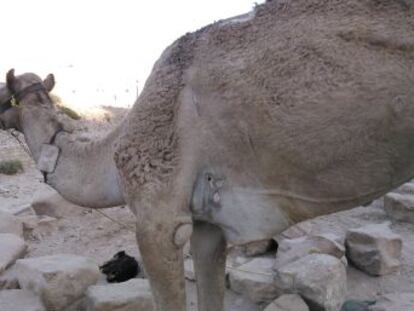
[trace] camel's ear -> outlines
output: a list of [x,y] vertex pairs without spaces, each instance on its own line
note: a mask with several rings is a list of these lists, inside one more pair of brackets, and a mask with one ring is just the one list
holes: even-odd
[[53,74],[49,74],[44,80],[43,82],[45,87],[48,92],[49,92],[54,88],[55,84],[55,79]]
[[15,92],[15,78],[14,69],[10,69],[6,75],[6,81],[8,89],[13,93]]

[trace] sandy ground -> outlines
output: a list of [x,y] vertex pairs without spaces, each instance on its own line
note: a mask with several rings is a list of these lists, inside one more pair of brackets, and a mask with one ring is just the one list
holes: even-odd
[[[127,226],[126,228],[110,220],[93,210],[79,207],[72,214],[57,221],[53,230],[49,233],[40,237],[30,237],[27,241],[29,245],[28,257],[34,257],[62,253],[68,253],[91,257],[99,264],[109,259],[118,251],[125,250],[128,254],[140,258],[136,245],[134,233],[134,217],[127,207],[117,207],[104,210],[106,214]],[[403,292],[414,292],[414,225],[403,223],[392,223],[391,228],[403,237],[402,272],[382,277],[371,277],[351,267],[348,268],[348,298],[359,299],[372,299],[386,293]],[[35,194],[40,191],[44,191],[48,187],[42,181],[42,177],[28,157],[12,137],[4,132],[0,132],[0,160],[6,150],[20,150],[18,153],[25,164],[25,169],[24,173],[13,176],[0,175],[0,209],[12,211],[22,206],[30,205]],[[311,233],[329,232],[344,235],[346,229],[372,223],[381,223],[390,221],[382,210],[382,201],[378,200],[368,207],[355,209],[337,214],[322,217],[309,221],[307,225]],[[121,121],[126,110],[118,109],[113,110],[107,109],[111,122],[105,121],[81,121],[76,125],[88,136],[99,137],[112,128],[114,124]],[[253,304],[243,297],[235,294],[228,289],[226,296],[226,310],[253,311],[263,309]],[[196,290],[193,282],[187,282],[189,310],[196,310]]]

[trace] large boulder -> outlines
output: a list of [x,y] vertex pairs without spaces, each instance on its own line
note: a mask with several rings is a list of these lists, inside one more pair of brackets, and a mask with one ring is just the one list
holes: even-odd
[[414,184],[413,182],[409,182],[404,184],[394,191],[401,193],[410,194],[414,195]]
[[276,284],[286,293],[297,293],[301,295],[312,309],[310,310],[338,311],[344,301],[347,291],[347,279],[345,266],[338,258],[324,254],[311,254],[286,265],[276,270],[275,279]]
[[72,255],[62,255],[57,255],[23,259],[17,261],[15,266],[17,278],[22,289],[27,289],[32,291],[41,296],[43,302],[48,310],[61,310],[82,296],[88,287],[95,284],[98,280],[100,276],[99,268],[95,262],[89,258]]
[[264,310],[265,311],[309,311],[309,307],[307,305],[299,295],[295,294],[286,294],[281,296],[268,305]]
[[9,213],[0,211],[0,234],[5,233],[14,234],[21,237],[23,236],[23,227],[22,223],[19,219],[19,218]]
[[327,254],[340,259],[345,255],[345,247],[340,242],[340,238],[334,235],[315,235],[305,236],[293,239],[284,239],[279,242],[279,248],[276,256],[274,268],[277,269],[288,263],[292,262],[313,253]]
[[346,237],[346,251],[348,259],[359,269],[371,275],[377,276],[391,273],[399,270],[400,266],[400,261],[402,246],[402,240],[400,236],[392,232],[388,224],[371,224],[358,228],[348,230]]
[[20,289],[20,285],[18,283],[17,277],[16,275],[14,266],[10,267],[12,268],[7,269],[4,273],[0,275],[0,290],[11,289]]
[[89,287],[86,293],[85,311],[133,311],[137,310],[144,311],[154,311],[150,286],[148,280],[140,279],[132,279],[126,282],[115,284],[101,285],[97,285]]
[[370,311],[414,311],[414,293],[395,293],[393,294],[389,294],[382,297],[377,301],[375,305],[370,307]]
[[26,252],[27,246],[23,239],[13,234],[0,234],[0,274],[4,272],[4,270],[13,264],[17,259],[23,257]]
[[273,258],[261,257],[252,260],[251,261],[236,268],[232,268],[229,272],[229,278],[230,288],[235,292],[246,296],[255,303],[269,303],[281,294],[273,279]]
[[414,195],[412,194],[388,193],[384,198],[384,209],[387,214],[390,218],[395,220],[409,223],[414,224]]
[[3,311],[46,311],[44,306],[39,297],[32,292],[27,290],[21,290],[15,289],[13,290],[4,290],[0,291],[0,310]]
[[236,247],[240,253],[244,256],[251,257],[263,255],[269,252],[276,252],[277,247],[277,243],[274,239],[270,239],[268,240],[262,240],[250,242]]

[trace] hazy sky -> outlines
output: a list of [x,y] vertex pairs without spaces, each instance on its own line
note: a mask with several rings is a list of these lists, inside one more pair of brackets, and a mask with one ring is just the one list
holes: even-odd
[[214,21],[248,12],[254,5],[254,0],[211,0],[207,1],[195,0],[158,1],[124,0],[113,1],[105,0],[98,1],[78,0],[65,1],[59,0],[6,0],[1,2],[2,13],[0,18],[1,32],[0,75],[4,75],[7,70],[14,67],[18,73],[33,71],[42,75],[52,72],[56,75],[57,81],[56,93],[67,100],[83,104],[89,101],[101,101],[104,105],[108,104],[129,105],[133,103],[136,92],[136,83],[141,88],[153,64],[165,47],[187,32],[195,30]]

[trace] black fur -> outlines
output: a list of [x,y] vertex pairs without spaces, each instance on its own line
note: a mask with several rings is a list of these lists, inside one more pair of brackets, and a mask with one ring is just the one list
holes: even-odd
[[135,258],[126,254],[125,251],[121,251],[115,254],[113,258],[99,267],[102,273],[107,274],[107,282],[123,282],[128,280],[137,276],[140,271],[139,265]]

